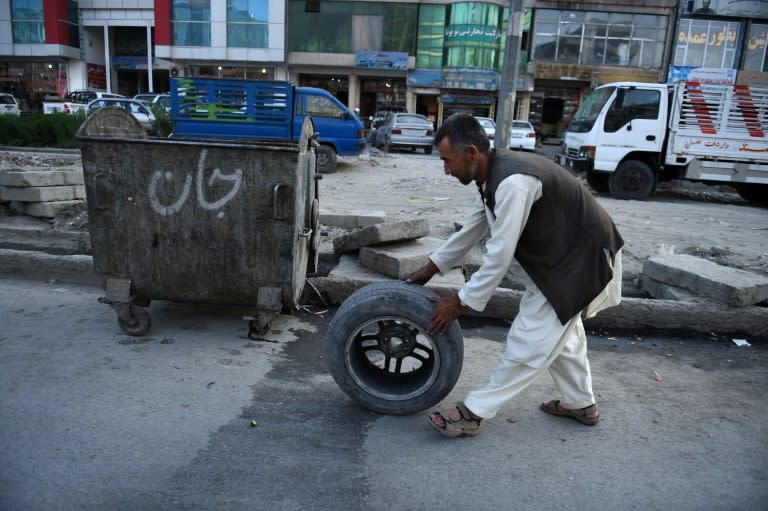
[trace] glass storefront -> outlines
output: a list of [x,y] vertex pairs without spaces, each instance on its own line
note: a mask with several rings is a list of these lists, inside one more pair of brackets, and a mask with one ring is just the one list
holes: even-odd
[[673,65],[679,66],[723,68],[733,68],[737,66],[736,57],[740,32],[740,23],[736,22],[695,19],[680,19],[675,49]]

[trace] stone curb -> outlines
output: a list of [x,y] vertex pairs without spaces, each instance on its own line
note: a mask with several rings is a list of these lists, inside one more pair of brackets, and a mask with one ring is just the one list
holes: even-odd
[[[768,308],[754,306],[732,307],[709,301],[680,301],[625,298],[619,306],[605,310],[585,322],[586,328],[676,330],[693,332],[756,337],[768,335]],[[103,287],[103,279],[94,272],[91,255],[54,255],[36,251],[0,249],[0,276],[8,278],[20,278],[38,281],[67,283]],[[368,272],[362,275],[336,275],[325,277],[311,277],[307,279],[306,294],[307,300],[313,303],[336,306],[343,302],[353,291],[378,280],[388,280],[388,277]],[[517,312],[522,292],[499,287],[484,311],[470,314],[479,317],[512,320]],[[459,287],[453,285],[439,284],[428,286],[441,295],[455,293]]]

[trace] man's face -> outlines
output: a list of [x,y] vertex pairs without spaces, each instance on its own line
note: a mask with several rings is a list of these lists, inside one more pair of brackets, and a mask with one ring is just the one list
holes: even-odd
[[446,137],[441,140],[437,146],[440,158],[444,164],[444,171],[446,175],[451,175],[458,179],[462,184],[467,185],[473,181],[477,170],[477,164],[472,155],[478,151],[471,151],[475,146],[468,146],[463,153],[457,153],[453,148],[449,139]]

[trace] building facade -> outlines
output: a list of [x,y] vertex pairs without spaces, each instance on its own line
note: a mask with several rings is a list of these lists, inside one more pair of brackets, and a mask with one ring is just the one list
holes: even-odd
[[502,0],[470,1],[225,0],[0,0],[0,88],[13,92],[32,108],[39,97],[88,87],[131,95],[142,91],[166,91],[172,76],[211,76],[257,79],[278,79],[325,88],[367,119],[377,108],[396,106],[427,115],[438,124],[450,113],[461,111],[494,118],[504,75],[507,34],[520,32],[520,52],[512,52],[516,71],[514,117],[532,120],[544,136],[559,136],[587,92],[599,84],[615,81],[665,82],[689,77],[744,83],[767,83],[766,38],[768,31],[768,1],[693,0],[603,1],[525,1],[523,14],[512,18],[521,26],[509,27],[509,2]]

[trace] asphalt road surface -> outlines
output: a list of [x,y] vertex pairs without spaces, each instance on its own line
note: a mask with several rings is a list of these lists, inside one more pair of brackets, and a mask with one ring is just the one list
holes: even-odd
[[[90,510],[227,509],[272,510],[577,509],[751,510],[764,508],[768,495],[768,408],[763,404],[768,384],[765,341],[750,339],[751,346],[739,347],[730,339],[712,336],[647,335],[643,333],[589,332],[595,390],[604,420],[594,428],[544,414],[536,407],[554,395],[552,381],[545,376],[508,404],[477,438],[447,439],[435,434],[425,424],[424,414],[402,417],[378,415],[358,407],[333,383],[322,357],[322,339],[333,310],[300,311],[277,319],[263,341],[248,340],[241,310],[157,301],[149,307],[154,326],[147,337],[133,338],[120,332],[114,311],[96,301],[102,289],[4,279],[0,286],[0,510]],[[506,324],[467,322],[462,324],[465,341],[465,370],[448,402],[460,399],[469,388],[482,384],[503,347]]]

